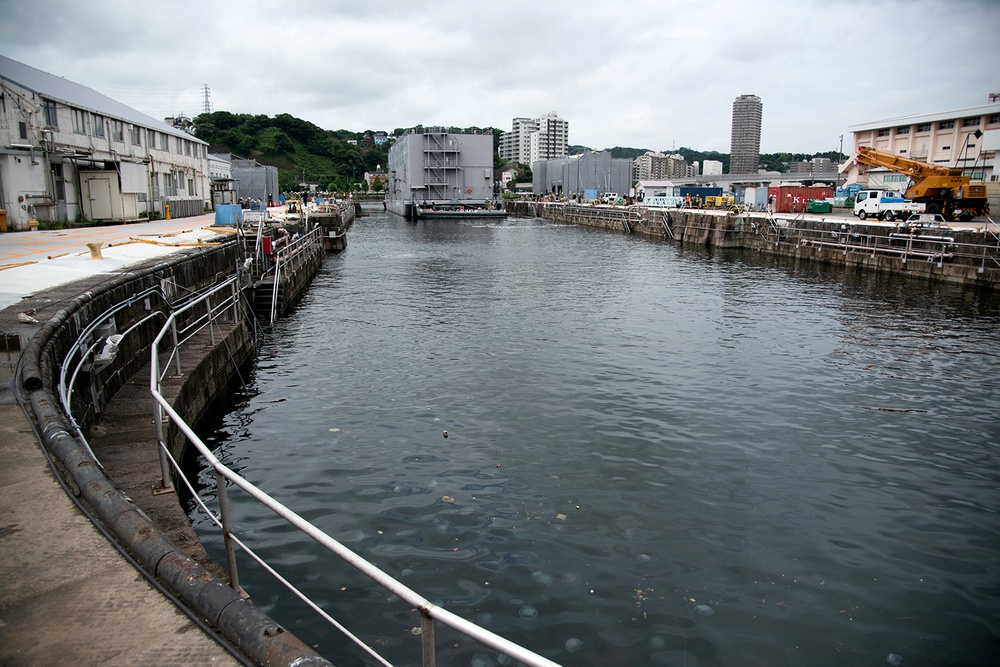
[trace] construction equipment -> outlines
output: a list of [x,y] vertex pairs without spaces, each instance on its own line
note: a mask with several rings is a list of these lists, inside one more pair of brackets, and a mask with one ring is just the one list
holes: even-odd
[[912,182],[905,194],[906,198],[916,202],[926,204],[926,213],[940,213],[948,220],[957,220],[967,221],[976,216],[989,214],[989,207],[986,196],[986,186],[982,183],[971,183],[969,176],[964,175],[963,169],[934,165],[901,156],[885,153],[866,146],[859,146],[857,156],[858,164],[885,168],[908,176]]

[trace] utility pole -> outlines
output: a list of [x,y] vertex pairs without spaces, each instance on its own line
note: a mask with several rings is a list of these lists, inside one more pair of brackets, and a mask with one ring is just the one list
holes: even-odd
[[840,185],[841,160],[843,155],[843,133],[840,136],[840,146],[838,152],[837,168],[836,189],[839,189]]

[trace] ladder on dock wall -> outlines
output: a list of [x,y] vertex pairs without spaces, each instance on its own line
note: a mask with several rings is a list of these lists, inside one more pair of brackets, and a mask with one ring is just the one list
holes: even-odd
[[661,223],[664,230],[666,236],[673,241],[676,240],[675,236],[672,230],[670,217],[669,212],[664,211],[662,214]]
[[280,282],[272,280],[262,280],[254,283],[252,306],[253,311],[258,318],[266,322],[273,322],[277,313],[283,312],[285,305],[283,288]]

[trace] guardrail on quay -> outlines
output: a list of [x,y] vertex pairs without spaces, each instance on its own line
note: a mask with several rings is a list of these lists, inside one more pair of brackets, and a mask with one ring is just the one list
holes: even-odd
[[[259,664],[330,664],[218,579],[167,538],[132,498],[128,497],[97,461],[83,433],[98,421],[116,392],[145,365],[144,357],[160,325],[174,311],[183,309],[196,318],[219,325],[221,312],[204,295],[221,276],[231,276],[239,258],[235,242],[126,272],[68,299],[26,345],[19,362],[17,382],[31,408],[38,435],[45,448],[58,460],[83,503],[81,507],[104,526],[129,553],[137,566],[173,596],[215,628],[246,657]],[[213,312],[198,317],[192,309],[203,306]]]
[[[211,328],[215,319],[223,316],[231,308],[235,314],[239,307],[238,301],[230,297],[231,281],[226,281],[169,315],[153,343],[150,352],[150,392],[155,400],[153,422],[156,426],[157,440],[162,462],[172,467],[174,476],[183,483],[214,526],[222,532],[230,584],[234,591],[241,592],[235,551],[237,546],[328,623],[337,629],[378,664],[389,665],[382,657],[309,598],[308,594],[286,579],[253,550],[246,536],[237,535],[229,515],[229,489],[239,489],[313,540],[331,555],[339,558],[419,612],[422,664],[426,667],[436,666],[435,621],[530,667],[550,667],[556,664],[433,603],[367,561],[244,478],[220,461],[162,394],[162,381],[169,370],[182,374],[181,349],[202,328]],[[214,471],[218,513],[212,511],[203,501],[171,452],[163,432],[164,419],[174,425]],[[178,325],[188,311],[205,311],[195,327]],[[163,482],[166,487],[170,480],[169,472],[164,466]]]
[[686,208],[672,209],[633,206],[629,207],[596,206],[556,202],[514,201],[507,204],[508,213],[515,216],[540,218],[557,222],[586,225],[676,242],[683,245],[723,249],[743,249],[764,254],[899,274],[1000,290],[1000,226],[990,218],[978,222],[974,230],[959,222],[955,227],[920,228],[901,223],[860,222],[851,217],[827,217],[805,214],[773,214],[732,209],[707,210]]
[[[76,297],[43,326],[26,348],[18,381],[28,396],[46,448],[57,456],[95,515],[134,556],[137,563],[183,603],[216,628],[247,657],[259,664],[323,665],[329,663],[246,600],[240,587],[234,549],[239,547],[334,627],[343,627],[257,555],[247,536],[235,533],[228,519],[227,494],[238,488],[320,544],[331,555],[345,561],[419,612],[421,649],[424,665],[435,665],[435,625],[441,623],[526,665],[555,665],[551,661],[478,626],[433,603],[358,556],[222,464],[187,424],[223,380],[205,374],[231,373],[240,356],[226,346],[253,341],[248,331],[253,320],[247,295],[255,265],[242,257],[239,244],[233,242],[120,275]],[[150,426],[148,469],[157,470],[159,482],[151,495],[161,496],[182,482],[197,497],[178,465],[184,440],[201,454],[216,473],[219,515],[201,506],[224,531],[229,581],[216,577],[168,539],[137,503],[118,487],[103,468],[85,434],[90,426],[100,421],[114,395],[146,364],[150,360],[148,386],[156,413]],[[295,265],[305,243],[323,244],[306,233],[302,244],[290,243],[283,258],[267,269],[269,275]],[[371,661],[389,664],[367,647]],[[222,365],[209,361],[216,356],[227,361]]]

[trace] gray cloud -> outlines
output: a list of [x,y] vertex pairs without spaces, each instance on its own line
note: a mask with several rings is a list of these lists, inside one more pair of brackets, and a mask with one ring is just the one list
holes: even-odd
[[328,129],[392,129],[421,123],[510,127],[511,118],[555,111],[570,122],[570,142],[599,148],[620,145],[662,149],[680,146],[728,152],[732,101],[738,94],[758,94],[765,103],[761,150],[814,152],[834,149],[849,125],[890,117],[984,104],[990,92],[1000,92],[995,72],[1000,53],[995,31],[1000,22],[1000,3],[983,0],[839,0],[677,1],[518,0],[496,3],[466,0],[356,2],[318,0],[145,3],[122,0],[78,2],[0,0],[0,48],[6,56],[96,89],[156,117],[202,111],[202,85],[209,84],[214,109],[242,113],[289,113]]

